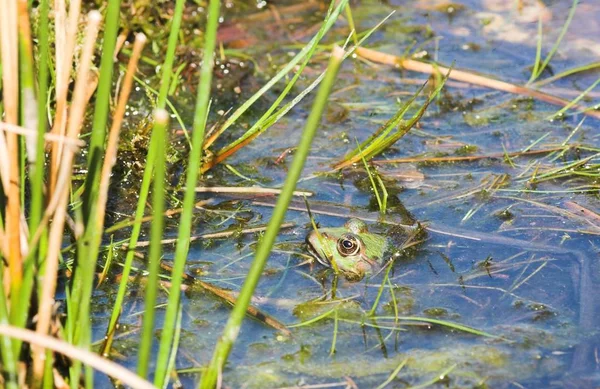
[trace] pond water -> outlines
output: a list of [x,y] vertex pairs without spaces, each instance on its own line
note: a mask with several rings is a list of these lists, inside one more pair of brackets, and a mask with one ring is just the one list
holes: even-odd
[[[534,99],[449,80],[439,101],[432,103],[419,125],[373,161],[389,192],[390,211],[381,222],[402,222],[406,211],[428,227],[427,239],[411,254],[395,262],[374,315],[367,317],[384,279],[382,274],[354,283],[339,279],[334,299],[331,294],[333,276],[318,265],[304,264],[308,257],[304,240],[311,227],[301,197],[285,218],[296,226],[282,230],[257,291],[254,305],[287,325],[299,324],[330,311],[329,316],[314,323],[292,328],[290,337],[252,319],[246,320],[223,374],[223,387],[240,388],[295,387],[379,387],[402,362],[406,364],[386,387],[401,388],[431,383],[432,387],[555,388],[592,388],[600,385],[600,320],[599,211],[600,121],[590,116],[577,128],[584,116],[570,113],[559,121],[546,119],[560,108]],[[434,1],[360,2],[352,7],[357,31],[369,29],[393,10],[397,11],[368,42],[367,47],[401,56],[414,41],[429,58],[458,69],[476,71],[504,81],[526,84],[536,53],[537,15],[543,12],[544,55],[549,51],[568,15],[572,1],[549,1],[543,10],[537,2],[497,1],[438,2]],[[341,226],[350,215],[377,222],[376,202],[361,166],[330,175],[331,165],[384,124],[429,76],[351,58],[342,67],[326,114],[297,188],[315,193],[308,200],[320,226]],[[227,162],[244,175],[243,179],[221,165],[205,174],[201,185],[280,187],[292,156],[284,152],[298,143],[311,101],[306,101]],[[176,365],[183,387],[193,387],[199,379],[199,369],[208,363],[231,307],[203,291],[189,290],[183,297],[181,339]],[[254,72],[241,80],[241,98],[223,93],[217,97],[213,112],[235,107],[267,80],[271,68],[286,61],[299,48],[289,39],[316,24],[323,14],[312,11],[291,28],[243,20],[234,8],[231,12],[256,42],[245,48],[257,62]],[[193,242],[187,264],[187,272],[221,287],[238,291],[251,263],[258,235]],[[209,202],[197,217],[194,234],[266,224],[272,208],[238,195],[198,195]],[[600,3],[586,2],[580,4],[563,42],[551,64],[553,74],[597,60]],[[126,366],[135,368],[137,334],[143,309],[143,288],[133,286],[114,345]],[[557,81],[543,90],[571,100],[595,81],[599,73],[587,72]],[[97,293],[96,337],[103,336],[112,301],[118,285],[108,283]],[[445,320],[478,329],[496,337],[479,336],[423,322],[397,319],[395,315]],[[458,162],[389,162],[394,159],[460,155],[495,156]],[[551,149],[564,146],[565,153],[551,152],[504,158],[502,153]],[[314,79],[326,61],[318,61],[299,86],[298,92]],[[339,20],[329,39],[341,40],[347,35],[347,23]],[[245,119],[249,124],[276,95],[268,96]],[[223,144],[244,132],[242,126],[232,127]],[[176,235],[176,218],[167,220],[167,237]],[[559,179],[543,179],[543,175],[558,168]],[[185,114],[194,108],[172,98]],[[165,262],[173,258],[173,248],[166,245]],[[270,40],[262,39],[270,27],[274,32]],[[592,91],[587,106],[598,100]],[[159,308],[158,329],[163,311]]]

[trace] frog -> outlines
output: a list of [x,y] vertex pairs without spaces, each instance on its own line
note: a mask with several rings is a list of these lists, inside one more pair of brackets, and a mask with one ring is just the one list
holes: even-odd
[[358,218],[351,218],[341,227],[319,228],[317,233],[316,229],[309,233],[306,239],[309,253],[320,263],[327,267],[336,267],[345,278],[350,281],[360,281],[367,275],[377,274],[385,264],[387,255],[391,250],[391,242],[389,238],[380,234],[369,232],[367,224]]

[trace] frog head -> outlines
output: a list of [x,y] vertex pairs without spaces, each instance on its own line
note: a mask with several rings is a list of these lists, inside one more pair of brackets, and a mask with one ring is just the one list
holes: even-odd
[[389,246],[389,241],[385,236],[369,232],[367,226],[363,221],[354,218],[348,220],[343,227],[323,228],[311,232],[306,239],[310,253],[322,264],[331,268],[334,261],[340,272],[350,281],[357,281],[368,275],[375,273],[380,269],[384,261],[384,255]]

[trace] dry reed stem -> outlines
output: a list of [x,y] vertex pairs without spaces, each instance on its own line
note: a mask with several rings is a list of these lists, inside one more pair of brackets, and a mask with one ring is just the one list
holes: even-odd
[[142,51],[147,39],[144,34],[137,34],[134,43],[132,55],[129,61],[122,88],[115,111],[113,115],[113,121],[109,133],[106,151],[101,174],[97,204],[96,227],[95,233],[101,234],[104,226],[104,219],[111,173],[113,167],[116,161],[120,131],[127,104],[133,83],[133,79]]
[[[55,3],[55,14],[60,16],[64,26],[58,26],[59,20],[54,24],[56,25],[57,42],[59,34],[64,37],[64,45],[62,48],[62,55],[57,49],[56,56],[56,111],[52,131],[53,134],[64,135],[67,124],[67,94],[70,81],[70,74],[75,48],[77,37],[77,32],[80,13],[80,0],[72,0],[69,7],[68,20],[64,21],[65,5],[63,0],[57,0]],[[54,143],[52,148],[49,181],[50,193],[54,192],[54,187],[56,183],[62,152],[62,145],[59,143]],[[66,31],[63,29],[66,24]]]
[[[5,218],[6,225],[5,236],[11,286],[13,291],[19,289],[22,279],[22,265],[20,235],[20,179],[18,158],[19,152],[18,138],[16,134],[9,133],[5,135],[8,169],[2,172],[4,177],[8,172],[8,179],[7,202]],[[17,125],[18,121],[19,86],[18,81],[18,21],[17,2],[9,0],[0,0],[1,48],[3,72],[3,101],[5,112],[5,123]]]
[[0,325],[0,335],[22,340],[29,343],[37,348],[49,349],[64,355],[71,359],[78,360],[111,377],[115,378],[123,384],[130,387],[138,389],[154,389],[155,387],[149,382],[122,366],[98,355],[90,351],[78,348],[66,342],[47,335],[41,335],[33,331],[12,326],[6,325]]
[[[555,105],[563,107],[571,103],[561,98],[542,92],[525,87],[489,78],[464,71],[453,69],[449,77],[451,79],[485,87],[510,93],[527,96]],[[414,60],[408,59],[374,50],[358,47],[356,53],[362,57],[372,61],[402,68],[408,70],[428,74],[447,73],[449,69],[442,66],[436,66]],[[600,112],[594,110],[582,112],[586,115],[600,119]],[[577,105],[573,105],[572,108],[577,109],[584,109],[584,107]]]
[[[66,64],[66,22],[67,16],[65,0],[54,0],[53,4],[55,35],[55,87],[56,91],[55,102],[56,106],[55,111],[55,115],[52,121],[52,126],[50,133],[57,135],[63,132],[59,129],[66,127],[66,93],[63,92],[69,84],[71,63],[68,64],[69,72],[65,73],[63,69]],[[56,177],[54,172],[54,168],[58,160],[58,145],[53,144],[49,150],[51,150],[49,167],[48,188],[49,193],[53,193],[54,191]]]
[[[4,64],[3,81],[5,86],[3,90],[3,100],[10,104],[16,101],[14,97],[10,98],[8,89],[6,83],[8,80],[10,87],[9,68],[11,64],[8,60],[11,49],[11,35],[9,31],[11,24],[6,20],[10,20],[10,16],[7,14],[6,1],[4,0],[0,2],[1,9],[0,10],[0,39],[1,57],[7,61]],[[4,133],[0,131],[0,177],[4,192],[8,194],[9,188],[9,165],[10,167],[9,157],[6,140]]]
[[[72,150],[73,152],[77,152],[80,148],[84,147],[86,143],[82,140],[78,139],[73,139],[62,136],[55,135],[47,132],[44,136],[45,142],[49,143],[54,142],[63,142],[65,146]],[[14,133],[18,135],[22,135],[27,137],[31,137],[37,134],[37,130],[34,130],[27,128],[21,126],[8,124],[9,123],[0,122],[0,132],[2,131]]]
[[566,201],[564,204],[566,208],[576,213],[582,217],[588,219],[592,223],[596,225],[600,226],[600,214],[579,204],[572,201]]
[[120,52],[127,39],[127,37],[129,34],[129,29],[125,29],[118,35],[113,56],[113,61],[117,61],[118,57],[118,55]]
[[[59,198],[49,234],[49,243],[46,261],[46,270],[39,282],[42,286],[36,329],[37,333],[43,335],[47,334],[50,323],[55,292],[58,267],[58,259],[61,247],[65,220],[67,216],[67,205],[69,193],[69,185],[56,186],[57,193],[53,193],[53,197]],[[101,14],[97,11],[91,11],[88,15],[86,34],[74,91],[67,131],[67,136],[72,139],[77,139],[81,128],[86,104],[86,92],[91,62],[99,26],[101,19]],[[45,352],[44,348],[34,347],[33,352],[33,378],[34,386],[41,381],[44,372]],[[66,149],[62,155],[57,183],[69,181],[74,155],[70,150]],[[83,326],[88,323],[79,323]]]

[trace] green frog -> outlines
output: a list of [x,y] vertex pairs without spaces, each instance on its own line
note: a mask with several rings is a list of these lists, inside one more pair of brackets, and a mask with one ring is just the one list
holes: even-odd
[[386,236],[369,232],[366,224],[359,219],[353,218],[347,221],[343,227],[319,228],[318,232],[313,230],[306,238],[309,251],[320,263],[328,267],[336,267],[349,281],[359,281],[366,275],[371,275],[377,273],[385,263],[386,257],[391,247],[391,242]]

